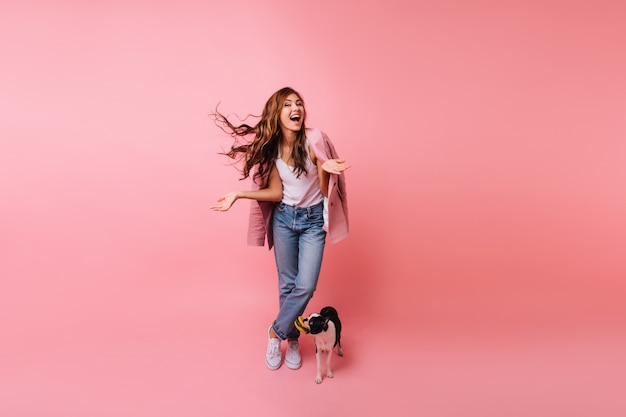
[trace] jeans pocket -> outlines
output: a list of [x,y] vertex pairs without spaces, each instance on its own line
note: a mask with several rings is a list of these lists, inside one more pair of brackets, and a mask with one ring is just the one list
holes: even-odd
[[307,221],[313,223],[321,222],[323,225],[324,220],[323,215],[323,210],[319,209],[321,210],[317,210],[307,213]]

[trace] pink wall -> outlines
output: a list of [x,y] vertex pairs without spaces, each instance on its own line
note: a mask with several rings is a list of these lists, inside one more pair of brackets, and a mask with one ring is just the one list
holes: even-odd
[[[183,2],[3,2],[0,6],[0,130],[0,361],[7,371],[0,385],[16,396],[4,406],[15,412],[34,386],[45,392],[55,381],[37,377],[39,369],[70,366],[77,382],[82,380],[77,367],[58,360],[62,352],[99,352],[95,346],[122,346],[127,339],[175,338],[201,329],[230,338],[241,334],[232,324],[253,315],[249,338],[258,339],[274,313],[275,293],[273,254],[245,246],[247,204],[237,204],[228,214],[210,212],[208,208],[223,191],[247,186],[217,153],[229,142],[206,116],[219,101],[224,112],[258,113],[269,94],[288,84],[303,93],[309,116],[308,125],[323,128],[354,167],[348,172],[352,233],[348,241],[328,246],[322,279],[311,309],[333,302],[353,328],[382,322],[393,340],[410,340],[423,332],[538,338],[557,331],[600,338],[623,331],[626,264],[623,254],[626,246],[626,102],[625,7],[619,2],[456,2],[370,1],[318,2],[257,1]],[[32,413],[39,416],[64,407],[42,394],[42,403],[55,404]],[[88,398],[71,410],[89,410]]]

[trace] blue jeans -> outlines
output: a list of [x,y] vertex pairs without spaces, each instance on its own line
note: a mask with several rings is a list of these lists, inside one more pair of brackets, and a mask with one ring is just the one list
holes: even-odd
[[276,205],[273,216],[274,251],[278,275],[279,303],[279,312],[273,324],[274,331],[282,339],[297,339],[300,334],[294,325],[294,321],[303,313],[316,288],[320,272],[325,244],[326,232],[323,228],[324,224],[323,211],[323,203],[306,208],[288,206],[281,202]]

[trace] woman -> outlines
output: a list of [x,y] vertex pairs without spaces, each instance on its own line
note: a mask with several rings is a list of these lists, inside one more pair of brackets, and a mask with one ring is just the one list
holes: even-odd
[[334,146],[321,130],[305,128],[306,113],[301,95],[287,86],[273,94],[266,103],[259,122],[254,126],[233,124],[223,115],[217,111],[212,115],[219,126],[235,138],[235,142],[226,156],[243,161],[242,178],[252,178],[253,188],[248,191],[231,191],[220,197],[211,209],[218,211],[227,211],[237,199],[252,199],[248,233],[248,244],[263,246],[267,237],[268,248],[274,248],[279,283],[279,312],[268,330],[267,367],[272,370],[278,369],[282,363],[281,340],[289,340],[284,360],[288,368],[297,369],[302,365],[298,342],[299,332],[294,326],[295,319],[303,313],[317,286],[327,232],[332,243],[347,237],[348,231],[348,214],[343,171],[351,167],[337,156]]

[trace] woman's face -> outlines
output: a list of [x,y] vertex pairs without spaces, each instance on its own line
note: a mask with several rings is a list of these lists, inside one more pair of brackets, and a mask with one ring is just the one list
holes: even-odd
[[302,100],[294,93],[292,93],[286,97],[281,106],[279,122],[282,129],[294,132],[300,131],[304,122],[305,116],[305,109]]

